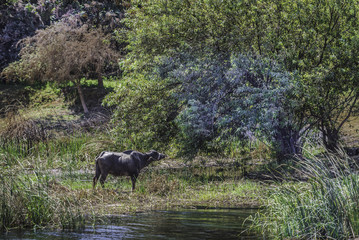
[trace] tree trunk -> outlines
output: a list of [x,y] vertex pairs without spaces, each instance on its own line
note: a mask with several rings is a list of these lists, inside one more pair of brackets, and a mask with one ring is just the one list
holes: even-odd
[[286,159],[295,157],[297,158],[301,158],[302,154],[302,144],[300,139],[301,139],[300,135],[298,131],[290,127],[287,127],[283,128],[277,129],[277,133],[275,136],[275,153],[278,163],[282,163]]
[[326,149],[331,152],[336,152],[338,151],[339,139],[339,134],[337,130],[325,129],[326,130],[322,131],[323,136],[323,143]]
[[102,76],[102,74],[98,73],[98,88],[104,88]]
[[85,114],[88,114],[89,112],[87,107],[85,101],[81,86],[79,83],[77,86],[77,88],[80,98],[81,103]]

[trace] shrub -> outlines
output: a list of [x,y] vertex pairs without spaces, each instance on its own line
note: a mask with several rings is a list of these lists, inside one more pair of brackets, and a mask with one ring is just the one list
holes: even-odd
[[[300,154],[299,132],[302,127],[293,115],[293,109],[287,107],[292,101],[289,97],[296,89],[295,78],[287,72],[275,61],[255,56],[234,55],[229,59],[225,56],[221,56],[217,54],[208,53],[203,57],[185,57],[185,62],[180,62],[177,67],[167,73],[171,82],[180,84],[175,94],[179,101],[184,104],[176,121],[181,130],[184,149],[194,152],[201,150],[208,150],[217,142],[225,142],[255,138],[269,142],[279,159],[287,155]],[[171,58],[168,64],[173,65]]]
[[118,139],[120,146],[130,149],[142,149],[145,151],[152,148],[157,149],[163,148],[169,144],[176,135],[177,128],[173,120],[177,116],[178,108],[178,102],[172,95],[171,89],[166,87],[167,85],[166,81],[158,79],[155,75],[145,76],[140,74],[131,77],[127,77],[123,79],[113,93],[111,93],[105,98],[104,103],[109,106],[114,107],[113,122],[116,126],[117,139]]

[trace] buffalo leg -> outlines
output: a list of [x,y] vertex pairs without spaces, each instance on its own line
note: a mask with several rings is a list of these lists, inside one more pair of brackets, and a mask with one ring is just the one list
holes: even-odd
[[100,177],[96,175],[93,179],[93,189],[94,189],[96,185],[99,178]]
[[103,189],[104,187],[104,183],[107,177],[108,173],[104,174],[101,174],[100,181],[100,182],[102,186]]
[[135,175],[131,175],[132,187],[132,193],[134,191],[136,182],[138,175],[139,174],[133,174]]
[[99,163],[96,159],[95,170],[95,177],[93,179],[93,189],[94,189],[101,174],[101,171],[99,165]]

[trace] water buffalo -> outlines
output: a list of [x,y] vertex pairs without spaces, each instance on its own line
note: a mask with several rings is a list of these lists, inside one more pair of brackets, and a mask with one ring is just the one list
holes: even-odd
[[108,174],[111,174],[115,176],[130,176],[132,183],[132,191],[134,191],[135,187],[136,180],[139,174],[141,169],[149,165],[151,162],[163,159],[166,156],[154,150],[146,153],[141,153],[137,151],[130,150],[123,152],[103,152],[97,157],[96,162],[96,169],[95,176],[93,179],[93,188],[95,188],[97,181],[101,175],[100,182],[103,188],[104,187],[104,183]]

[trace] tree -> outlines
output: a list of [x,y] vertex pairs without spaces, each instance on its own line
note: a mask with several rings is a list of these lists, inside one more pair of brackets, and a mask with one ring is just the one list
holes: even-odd
[[74,84],[78,91],[84,112],[88,114],[88,111],[81,86],[81,79],[89,74],[94,72],[100,75],[107,64],[115,63],[119,56],[114,50],[110,48],[108,38],[100,29],[92,29],[85,25],[77,28],[63,22],[59,22],[43,30],[38,30],[35,35],[22,41],[23,48],[20,53],[21,59],[17,62],[10,64],[3,72],[7,79],[12,80],[16,79],[32,81],[53,81],[61,84],[71,82]]
[[246,1],[217,0],[213,1],[202,0],[194,1],[191,0],[187,1],[178,0],[168,1],[155,0],[143,1],[136,0],[132,2],[132,8],[127,11],[126,17],[123,21],[127,29],[126,34],[128,41],[128,56],[126,60],[128,64],[128,69],[137,70],[148,68],[150,72],[155,58],[159,56],[170,56],[179,52],[184,49],[196,52],[206,48],[221,54],[225,54],[229,57],[231,53],[239,51],[240,47],[244,40],[242,37],[247,30],[242,27],[242,18],[243,10],[242,5],[246,5]]
[[[13,61],[19,60],[19,53],[21,49],[18,41],[29,36],[33,36],[38,29],[43,29],[59,21],[68,23],[72,26],[79,26],[86,25],[92,28],[100,28],[104,34],[114,37],[114,29],[121,29],[120,19],[123,18],[125,6],[127,2],[123,1],[89,1],[85,0],[77,1],[68,1],[18,0],[13,0],[9,1],[4,1],[0,5],[0,72]],[[117,43],[114,38],[111,38],[111,46],[118,51],[123,51],[124,43]],[[92,77],[98,79],[99,87],[103,87],[102,76],[94,71]],[[118,72],[118,68],[109,68],[103,72],[113,74]]]
[[155,148],[156,149],[167,147],[177,135],[178,129],[174,121],[178,114],[180,104],[173,94],[175,87],[170,85],[166,79],[161,79],[156,71],[143,75],[139,74],[135,76],[127,77],[123,78],[117,87],[115,91],[106,96],[103,103],[114,108],[114,113],[112,117],[118,137],[120,144],[126,148],[145,149]]
[[[263,31],[265,36],[270,36],[268,45],[274,46],[278,54],[285,56],[283,62],[288,70],[297,71],[300,76],[300,96],[299,100],[303,102],[302,107],[297,110],[298,118],[302,117],[307,119],[308,128],[316,128],[320,130],[324,144],[328,150],[335,151],[338,146],[341,128],[351,115],[355,109],[359,95],[358,40],[359,23],[358,18],[359,2],[355,0],[347,0],[343,1],[335,0],[322,1],[318,0],[304,1],[299,0],[295,1],[273,1],[276,5],[277,13],[272,15],[276,17],[277,24]],[[282,34],[275,34],[274,27],[280,30]]]
[[[173,66],[176,61],[181,68],[163,70],[167,74],[178,74],[177,78],[172,76],[173,84],[181,86],[174,91],[178,97],[178,89],[185,89],[179,100],[185,102],[186,110],[181,111],[176,121],[182,131],[183,142],[188,144],[188,149],[196,150],[205,147],[207,143],[218,137],[223,137],[219,132],[242,137],[243,129],[238,131],[244,118],[263,122],[271,118],[263,113],[255,116],[253,112],[242,110],[240,115],[233,110],[243,105],[242,98],[231,93],[231,88],[224,85],[232,85],[226,75],[231,67],[230,57],[233,53],[256,52],[257,47],[263,48],[262,34],[259,30],[265,27],[265,17],[262,22],[261,14],[266,12],[265,2],[259,1],[257,5],[251,1],[163,1],[153,0],[142,3],[140,7],[135,4],[133,8],[128,11],[127,17],[124,21],[129,29],[127,33],[129,42],[128,49],[129,53],[124,63],[126,73],[129,78],[134,77],[139,73],[144,74],[159,66],[157,59],[167,58],[170,63],[164,67]],[[264,135],[281,145],[275,147],[282,155],[300,153],[300,147],[299,140],[300,136],[298,126],[304,126],[302,122],[295,124],[295,117],[290,118],[283,113],[283,123],[278,123],[279,117],[276,117],[276,135],[270,132],[274,125],[266,126],[268,132]],[[283,99],[271,100],[278,104],[277,108],[284,108]],[[257,55],[257,61],[260,62],[265,52],[261,51]],[[257,83],[264,80],[260,77],[252,80]],[[192,57],[185,56],[184,52],[192,52]],[[213,61],[209,61],[208,50],[212,55]],[[241,88],[239,84],[231,87],[235,89]],[[197,76],[183,74],[190,72]],[[242,68],[241,72],[250,71]],[[272,83],[271,87],[278,86]],[[223,85],[217,85],[220,81]],[[249,116],[243,116],[245,112]],[[279,112],[285,113],[283,109]],[[218,118],[223,119],[217,122]],[[276,142],[272,139],[277,138]]]

